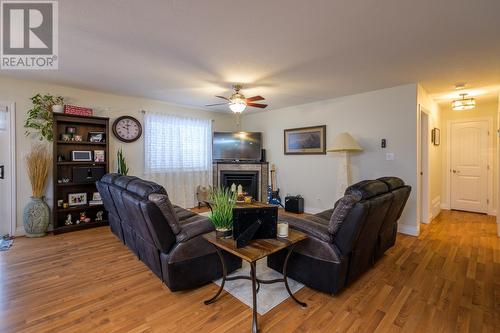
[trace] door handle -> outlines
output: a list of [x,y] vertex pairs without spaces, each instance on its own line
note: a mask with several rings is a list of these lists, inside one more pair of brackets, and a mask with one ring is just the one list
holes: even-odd
[[4,176],[4,165],[1,165],[0,168],[0,179],[5,179]]
[[461,172],[458,170],[453,169],[453,171],[452,169],[453,173],[457,173],[457,174]]

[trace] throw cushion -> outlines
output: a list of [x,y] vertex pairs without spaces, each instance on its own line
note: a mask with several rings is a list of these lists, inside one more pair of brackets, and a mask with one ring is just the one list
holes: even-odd
[[361,196],[356,194],[350,194],[346,195],[337,201],[335,208],[330,218],[330,222],[328,228],[329,234],[330,232],[332,239],[341,227],[345,219],[354,205],[361,200]]
[[173,233],[177,235],[181,231],[181,227],[178,218],[172,205],[168,197],[168,195],[164,194],[153,193],[148,196],[148,199],[156,205],[160,210],[164,216],[168,223]]

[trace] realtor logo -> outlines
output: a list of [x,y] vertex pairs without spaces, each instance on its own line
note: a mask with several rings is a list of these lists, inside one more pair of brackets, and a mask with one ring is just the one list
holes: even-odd
[[5,0],[1,2],[1,42],[0,69],[58,69],[58,1],[23,1]]

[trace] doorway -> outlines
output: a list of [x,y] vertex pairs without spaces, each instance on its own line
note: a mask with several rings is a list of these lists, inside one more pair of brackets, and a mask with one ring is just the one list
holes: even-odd
[[419,213],[419,223],[430,223],[431,216],[430,209],[430,188],[429,165],[429,155],[430,133],[430,120],[429,111],[420,106],[419,120],[419,149],[418,153],[419,157],[418,169],[418,184],[420,189],[417,194],[420,205],[418,205]]
[[489,203],[489,198],[491,194],[491,190],[489,185],[491,177],[490,174],[490,133],[491,121],[487,119],[472,120],[452,121],[450,125],[450,154],[449,158],[450,164],[450,209],[481,213],[488,213]]
[[16,230],[16,216],[15,179],[15,107],[14,103],[0,102],[0,190],[0,235],[8,234],[13,235]]

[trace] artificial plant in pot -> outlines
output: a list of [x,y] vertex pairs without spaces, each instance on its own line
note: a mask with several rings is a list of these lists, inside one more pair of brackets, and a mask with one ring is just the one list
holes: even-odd
[[32,194],[30,202],[25,206],[23,217],[23,221],[25,232],[27,237],[40,237],[46,234],[49,224],[49,208],[45,200],[44,195],[49,171],[51,164],[51,155],[46,145],[42,144],[38,144],[33,146],[31,150],[26,156],[27,170],[32,189]]
[[232,236],[233,214],[233,209],[236,205],[236,194],[227,188],[218,188],[213,190],[210,196],[211,205],[212,211],[209,217],[214,226],[216,230],[216,237],[221,238],[228,238]]
[[119,149],[117,152],[117,173],[118,173],[125,176],[128,175],[129,169],[127,166],[126,162],[122,149]]
[[27,129],[25,133],[27,136],[31,134],[30,130],[34,130],[38,134],[41,141],[43,140],[52,141],[53,139],[53,106],[63,104],[63,97],[59,96],[54,96],[49,94],[43,95],[37,94],[31,98],[32,104],[32,108],[28,112],[24,127]]

